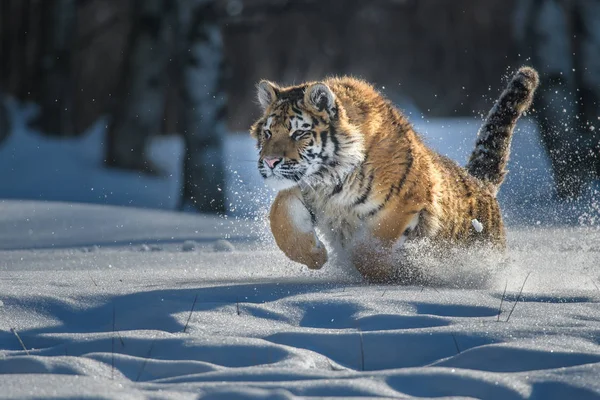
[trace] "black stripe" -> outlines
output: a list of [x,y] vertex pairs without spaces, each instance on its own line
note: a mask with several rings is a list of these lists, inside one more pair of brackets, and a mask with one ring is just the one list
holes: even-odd
[[337,107],[332,107],[329,113],[331,117],[332,120],[337,120],[339,116]]
[[402,164],[406,166],[406,170],[402,177],[397,185],[392,185],[383,203],[386,203],[394,195],[399,194],[403,187],[406,181],[407,177],[411,170],[413,163],[413,159],[412,154],[409,150],[407,157],[407,162]]
[[293,112],[300,115],[302,114],[302,111],[293,104],[290,105],[290,106]]
[[409,149],[409,151],[407,155],[407,162],[402,165],[406,165],[406,170],[397,187],[397,192],[400,192],[403,187],[410,172],[411,171],[414,159],[413,158],[412,153]]
[[313,211],[313,210],[307,207],[307,209],[309,212],[311,219],[312,224],[315,225],[317,221],[316,219],[316,215]]
[[467,185],[466,177],[465,175],[459,172],[459,176],[463,185],[465,190],[465,194],[467,197],[471,197],[472,195],[472,193],[468,184]]
[[337,137],[336,136],[336,132],[334,127],[332,125],[330,128],[330,134],[329,136],[331,140],[334,145],[334,154],[337,155],[338,155],[339,147],[339,141]]
[[322,151],[325,149],[327,142],[327,131],[322,131],[320,134],[321,141]]
[[365,187],[365,189],[361,196],[359,196],[357,200],[354,202],[353,206],[356,206],[365,203],[371,193],[372,189],[372,185],[374,178],[374,173],[372,172],[369,176],[367,183],[364,187]]
[[331,196],[333,196],[340,193],[341,192],[343,188],[343,185],[340,181],[334,188],[331,194]]
[[377,207],[365,214],[365,217],[371,217],[375,215],[384,207],[385,203],[386,202],[379,204]]

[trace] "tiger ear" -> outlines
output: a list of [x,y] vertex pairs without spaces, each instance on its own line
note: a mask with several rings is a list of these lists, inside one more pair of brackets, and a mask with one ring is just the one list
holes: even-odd
[[315,108],[320,111],[324,110],[329,111],[335,106],[335,95],[328,86],[322,83],[314,83],[309,86],[305,91],[304,100],[306,104],[310,104]]
[[271,105],[276,100],[279,95],[280,90],[277,85],[267,80],[262,80],[256,85],[257,91],[257,98],[260,105],[263,111]]

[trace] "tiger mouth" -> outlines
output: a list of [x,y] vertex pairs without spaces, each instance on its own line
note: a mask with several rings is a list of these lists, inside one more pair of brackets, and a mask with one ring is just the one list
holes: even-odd
[[298,182],[304,178],[307,168],[300,168],[297,166],[291,168],[285,165],[281,165],[276,167],[275,169],[271,169],[259,166],[259,172],[264,179],[271,178],[275,178],[284,180],[288,180]]
[[270,178],[274,178],[282,180],[287,180],[295,182],[297,182],[301,181],[304,176],[302,173],[294,171],[294,172],[272,171],[271,170],[269,175],[269,173],[263,175],[264,179]]

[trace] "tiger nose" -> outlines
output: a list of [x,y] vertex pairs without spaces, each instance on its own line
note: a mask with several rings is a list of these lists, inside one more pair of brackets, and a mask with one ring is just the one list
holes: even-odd
[[282,160],[282,158],[278,157],[265,157],[263,160],[264,162],[269,168],[274,169],[276,165],[280,163]]

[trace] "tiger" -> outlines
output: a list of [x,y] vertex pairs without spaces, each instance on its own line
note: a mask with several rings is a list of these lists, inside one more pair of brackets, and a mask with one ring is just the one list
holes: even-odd
[[329,259],[326,241],[335,252],[342,252],[368,283],[402,283],[408,280],[402,273],[402,261],[390,256],[410,239],[425,238],[442,246],[470,246],[476,243],[486,243],[500,251],[506,248],[505,229],[496,195],[505,177],[512,136],[517,120],[529,108],[539,81],[537,72],[529,67],[522,67],[514,74],[488,114],[477,135],[475,147],[465,167],[429,148],[411,126],[406,116],[368,82],[352,77],[337,77],[285,87],[263,79],[257,85],[257,99],[263,114],[249,129],[258,149],[258,170],[267,185],[276,189],[277,193],[268,216],[271,231],[277,245],[289,259],[305,265],[310,269],[321,269]]

